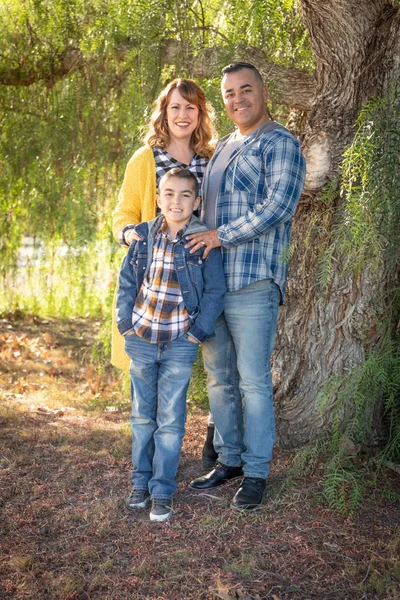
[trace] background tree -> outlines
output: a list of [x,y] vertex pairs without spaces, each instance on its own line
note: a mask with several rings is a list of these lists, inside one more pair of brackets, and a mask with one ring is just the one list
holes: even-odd
[[[372,156],[364,158],[372,164],[388,152],[389,176],[387,181],[389,192],[385,208],[384,192],[377,187],[373,192],[378,204],[378,210],[373,211],[370,189],[367,196],[368,180],[360,180],[361,170],[346,174],[348,190],[342,189],[342,194],[330,193],[328,201],[318,193],[327,181],[335,183],[340,173],[339,167],[344,151],[353,141],[356,120],[362,106],[373,98],[385,97],[395,100],[400,71],[400,12],[392,3],[383,1],[358,2],[350,0],[339,0],[327,3],[304,0],[301,4],[315,60],[315,93],[303,136],[303,144],[308,166],[307,189],[297,216],[295,234],[296,246],[293,257],[290,299],[283,314],[277,362],[281,383],[277,396],[280,408],[280,435],[286,446],[294,446],[317,437],[323,422],[316,411],[314,401],[329,376],[346,373],[361,365],[382,334],[378,325],[394,301],[398,302],[390,326],[395,330],[399,304],[391,284],[388,288],[385,250],[390,246],[396,253],[389,257],[395,266],[390,270],[391,276],[398,270],[398,248],[382,236],[379,227],[387,217],[398,222],[394,196],[399,176],[391,169],[399,166],[399,155],[389,157],[389,150],[381,140],[374,149],[374,127],[383,127],[377,123],[378,115],[369,122]],[[395,125],[397,112],[390,101],[387,106],[387,129],[383,139]],[[352,195],[360,210],[352,215],[347,208]],[[321,286],[315,286],[316,278],[321,282],[326,279],[326,293],[321,296]],[[368,246],[367,238],[372,229],[376,249]],[[356,228],[354,220],[364,220],[364,228]],[[351,170],[351,154],[347,154],[347,168]],[[357,257],[357,244],[364,249]]]

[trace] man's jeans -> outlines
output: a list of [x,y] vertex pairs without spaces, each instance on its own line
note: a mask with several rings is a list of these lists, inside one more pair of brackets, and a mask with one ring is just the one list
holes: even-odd
[[125,339],[125,350],[131,360],[130,369],[132,396],[132,409],[130,418],[132,430],[132,462],[133,466],[132,481],[136,490],[148,490],[153,498],[170,500],[177,487],[175,479],[180,457],[186,414],[186,395],[192,371],[192,366],[197,354],[198,345],[191,342],[184,336],[169,343],[152,344],[135,335],[127,335]]
[[216,327],[216,337],[204,342],[202,349],[204,363],[208,376],[207,385],[211,411],[215,424],[214,445],[220,461],[227,466],[239,466],[243,464],[244,476],[266,478],[269,472],[269,464],[275,439],[275,426],[270,359],[274,344],[280,298],[279,287],[271,280],[261,280],[236,292],[228,292],[224,299],[224,313],[219,317]]

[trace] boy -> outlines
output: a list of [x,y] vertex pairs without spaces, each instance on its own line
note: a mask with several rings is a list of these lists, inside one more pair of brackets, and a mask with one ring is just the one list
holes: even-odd
[[179,462],[186,415],[186,394],[199,343],[214,336],[215,321],[222,311],[225,282],[220,251],[214,249],[206,259],[202,258],[204,247],[192,254],[185,247],[187,235],[208,230],[193,214],[200,202],[196,177],[186,169],[175,168],[166,173],[160,180],[157,202],[162,214],[152,221],[139,224],[135,229],[140,240],[132,243],[121,267],[117,297],[117,324],[120,332],[125,338],[125,350],[131,360],[130,367],[132,398],[131,422],[133,437],[132,441],[133,487],[128,503],[131,508],[145,508],[152,498],[150,521],[164,522],[172,514],[172,496],[177,487],[175,477]]

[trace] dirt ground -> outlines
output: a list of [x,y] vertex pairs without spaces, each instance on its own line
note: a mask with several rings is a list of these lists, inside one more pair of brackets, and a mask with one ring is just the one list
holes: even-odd
[[328,509],[322,499],[319,473],[306,477],[289,476],[293,455],[276,449],[262,509],[246,516],[228,508],[239,482],[233,481],[209,494],[190,493],[187,483],[201,472],[200,454],[206,427],[206,414],[193,408],[189,414],[172,520],[163,525],[150,523],[147,511],[130,511],[123,502],[130,490],[130,440],[128,399],[114,371],[99,374],[89,357],[100,323],[92,320],[47,320],[13,315],[0,320],[0,598],[47,600],[229,600],[400,599],[400,506],[394,499],[400,492],[399,476],[388,470],[380,487],[370,487],[358,515],[350,519]]

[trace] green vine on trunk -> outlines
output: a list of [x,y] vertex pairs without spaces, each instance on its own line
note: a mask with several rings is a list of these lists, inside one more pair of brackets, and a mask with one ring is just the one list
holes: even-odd
[[[378,275],[383,283],[375,300],[379,317],[376,323],[369,323],[369,327],[377,329],[373,344],[365,348],[366,356],[363,364],[343,375],[330,378],[318,398],[319,410],[330,418],[332,429],[330,437],[301,451],[294,462],[294,469],[306,472],[312,470],[322,452],[325,456],[323,496],[331,508],[353,515],[359,506],[369,477],[375,484],[383,464],[400,461],[400,358],[399,335],[400,297],[399,279],[400,261],[400,102],[397,94],[393,93],[384,98],[373,100],[362,109],[357,122],[357,131],[351,146],[343,156],[341,189],[332,185],[329,194],[331,199],[324,198],[324,202],[330,205],[339,192],[341,203],[340,215],[333,224],[329,243],[321,250],[316,271],[316,283],[322,292],[327,292],[332,281],[333,261],[340,263],[342,274],[347,272],[357,277],[368,270]],[[359,459],[362,452],[371,455],[372,448],[375,455],[371,464]]]

